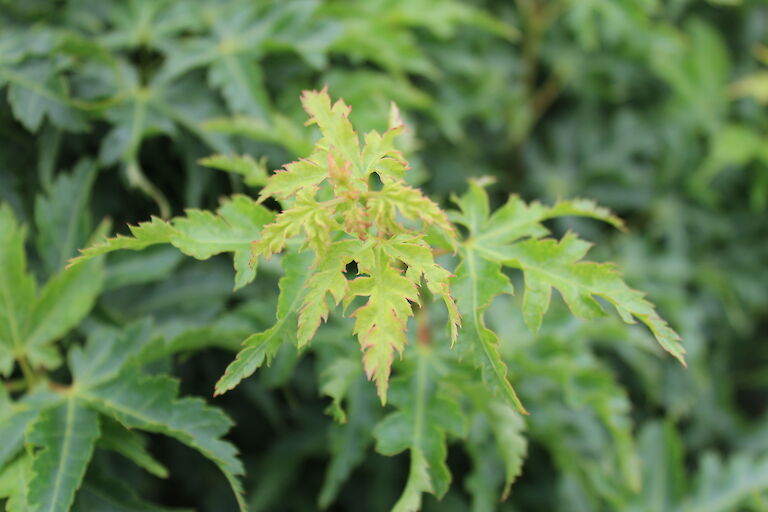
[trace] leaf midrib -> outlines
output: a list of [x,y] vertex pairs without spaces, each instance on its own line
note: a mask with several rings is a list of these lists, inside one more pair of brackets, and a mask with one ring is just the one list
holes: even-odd
[[484,355],[491,366],[497,378],[501,383],[505,394],[515,407],[522,411],[525,411],[521,401],[512,387],[503,371],[494,360],[490,351],[489,344],[482,331],[482,319],[480,315],[477,285],[478,281],[478,277],[475,265],[475,255],[471,249],[465,250],[465,262],[467,266],[472,284],[472,295],[473,327],[482,347]]
[[74,413],[75,400],[71,397],[67,400],[65,428],[62,447],[57,467],[56,476],[53,487],[53,493],[51,497],[49,510],[56,510],[55,508],[61,489],[62,476],[64,472],[64,463],[69,457],[73,433]]
[[74,242],[76,226],[82,219],[82,210],[87,196],[90,192],[91,185],[96,172],[95,167],[88,171],[89,176],[87,178],[84,186],[78,188],[76,197],[72,204],[76,205],[76,209],[79,210],[79,215],[73,215],[69,218],[65,232],[65,236],[57,262],[57,267],[60,268],[61,263],[71,256],[75,246]]

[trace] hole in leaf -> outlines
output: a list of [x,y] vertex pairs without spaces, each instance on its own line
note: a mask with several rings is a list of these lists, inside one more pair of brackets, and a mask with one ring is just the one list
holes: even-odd
[[375,191],[379,191],[383,188],[383,184],[379,175],[375,171],[369,175],[368,185],[370,190]]
[[345,277],[348,279],[353,279],[358,275],[359,269],[358,271],[358,266],[356,261],[352,261],[346,265],[345,272]]

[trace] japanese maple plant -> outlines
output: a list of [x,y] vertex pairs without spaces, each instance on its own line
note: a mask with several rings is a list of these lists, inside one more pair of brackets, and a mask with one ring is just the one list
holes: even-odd
[[[325,90],[304,92],[301,103],[321,134],[311,153],[268,176],[260,175],[254,159],[220,154],[205,160],[209,165],[250,176],[252,182],[263,185],[256,199],[240,194],[224,200],[216,213],[194,209],[168,221],[157,218],[130,228],[131,236],[117,236],[88,247],[70,265],[75,268],[108,252],[124,249],[140,250],[154,244],[170,244],[185,254],[201,260],[220,253],[233,253],[236,290],[254,282],[260,261],[278,257],[283,269],[275,323],[270,329],[250,335],[215,386],[216,396],[229,391],[273,359],[284,344],[291,344],[299,351],[311,350],[318,329],[331,318],[350,318],[347,328],[360,345],[359,359],[329,358],[320,391],[331,398],[330,413],[340,422],[346,421],[345,405],[353,377],[362,370],[376,388],[382,406],[392,411],[372,429],[377,451],[387,456],[409,451],[410,469],[405,487],[393,510],[408,511],[420,509],[423,492],[443,496],[452,480],[446,462],[448,437],[466,439],[469,416],[484,415],[505,466],[505,495],[520,472],[526,448],[522,416],[528,413],[511,382],[526,379],[525,374],[509,375],[497,335],[485,324],[485,313],[496,297],[513,293],[513,271],[523,272],[522,319],[534,333],[541,327],[555,287],[575,317],[590,319],[606,314],[603,306],[611,306],[626,323],[643,322],[661,346],[684,364],[684,351],[678,337],[640,292],[628,287],[612,264],[583,260],[591,246],[571,231],[559,239],[551,237],[545,221],[562,216],[587,216],[623,229],[622,220],[588,200],[565,200],[549,206],[511,196],[502,207],[492,210],[484,180],[470,181],[467,190],[446,210],[405,181],[409,166],[395,143],[406,128],[393,104],[387,132],[358,135],[349,119],[351,108],[341,100],[333,103]],[[97,404],[97,409],[108,412],[109,394],[149,385],[137,375],[133,381],[114,386]],[[79,351],[72,359],[77,373],[89,373],[91,380],[109,383],[110,374],[87,368]],[[236,465],[215,458],[227,475],[239,495]],[[116,421],[130,427],[137,423],[115,411]],[[102,347],[88,345],[97,360]],[[280,207],[275,211],[265,206],[266,199]],[[173,390],[167,390],[167,402],[172,404]]]

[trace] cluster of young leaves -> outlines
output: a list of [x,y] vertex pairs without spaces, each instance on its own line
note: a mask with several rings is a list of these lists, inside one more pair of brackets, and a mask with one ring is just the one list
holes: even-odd
[[[38,292],[37,280],[28,267],[26,228],[18,222],[8,205],[0,204],[0,374],[3,378],[0,395],[0,495],[9,511],[40,511],[99,510],[116,507],[145,510],[161,510],[139,498],[133,490],[120,482],[117,474],[99,469],[90,470],[96,452],[116,452],[158,478],[167,478],[168,470],[148,452],[145,432],[163,434],[184,443],[212,461],[226,476],[242,509],[246,508],[240,478],[244,470],[233,445],[222,439],[233,424],[226,415],[197,398],[179,398],[178,382],[169,376],[144,374],[143,366],[161,357],[163,344],[151,322],[146,320],[120,328],[103,326],[89,329],[88,341],[82,346],[71,333],[85,321],[107,281],[103,257],[95,258],[77,267],[62,268],[78,246],[92,236],[101,237],[108,226],[102,226],[92,234],[86,206],[96,167],[85,160],[70,173],[56,178],[47,194],[38,196],[36,207],[37,227],[35,237],[42,275],[51,276]],[[65,348],[67,365],[60,355]]]
[[[408,340],[407,327],[416,307],[426,311],[428,294],[441,299],[445,306],[446,352],[468,374],[465,391],[481,386],[490,398],[527,413],[510,382],[496,334],[485,325],[484,314],[495,298],[513,290],[504,268],[522,270],[525,282],[522,310],[526,324],[537,332],[550,305],[552,288],[556,288],[576,317],[590,319],[606,314],[598,299],[611,303],[625,323],[643,322],[662,347],[684,363],[684,352],[676,334],[640,293],[626,286],[613,265],[582,261],[590,245],[569,232],[560,241],[550,238],[543,223],[556,217],[577,215],[601,220],[622,228],[621,220],[588,200],[561,201],[550,207],[513,197],[493,213],[482,184],[471,182],[466,194],[453,198],[459,209],[446,213],[403,179],[408,166],[393,141],[405,129],[394,105],[386,133],[369,132],[361,140],[349,119],[350,108],[341,99],[334,104],[325,90],[304,92],[302,102],[312,125],[317,125],[321,135],[311,154],[270,175],[256,202],[243,196],[224,204],[216,214],[195,210],[166,222],[156,218],[131,228],[132,237],[118,236],[83,250],[74,267],[116,249],[139,250],[156,243],[170,243],[186,254],[202,260],[220,252],[234,252],[237,288],[254,280],[257,260],[285,252],[275,326],[246,338],[243,347],[215,387],[217,395],[231,389],[265,363],[271,362],[285,342],[303,350],[337,305],[361,304],[349,315],[362,352],[362,367],[369,380],[375,380],[380,402],[386,405],[394,356],[402,356]],[[388,456],[409,449],[411,457],[409,479],[395,510],[418,510],[424,491],[443,496],[451,479],[445,464],[447,435],[465,437],[465,425],[457,397],[461,384],[445,395],[435,387],[440,364],[431,360],[432,348],[419,347],[415,371],[398,376],[392,402],[397,410],[374,428],[378,451]],[[342,372],[326,390],[335,400],[331,410],[339,420],[346,418],[341,405],[356,367],[345,359],[329,366]],[[505,480],[507,489],[519,471],[521,442],[513,442],[517,449],[510,455]],[[434,259],[437,250],[456,254],[453,273]],[[237,171],[243,157],[218,157],[219,166]],[[275,216],[259,203],[269,198],[276,199],[282,208]],[[457,224],[466,229],[466,236],[458,236]]]
[[[382,403],[386,403],[388,380],[394,355],[403,351],[406,341],[406,324],[413,312],[411,303],[420,304],[419,289],[423,276],[429,292],[443,299],[449,311],[454,340],[460,319],[449,289],[450,273],[435,262],[431,249],[417,229],[404,225],[397,218],[418,222],[423,231],[434,225],[450,239],[455,235],[445,215],[438,206],[404,181],[407,164],[392,143],[404,127],[394,106],[387,133],[368,132],[363,148],[348,118],[350,108],[341,101],[332,104],[326,91],[306,92],[301,99],[312,123],[317,124],[323,136],[307,158],[291,163],[271,176],[262,190],[258,202],[242,197],[221,207],[217,215],[194,210],[184,217],[165,222],[156,218],[131,230],[133,237],[116,237],[84,251],[81,261],[118,249],[142,249],[150,244],[171,243],[185,253],[203,260],[219,252],[234,252],[238,288],[254,279],[257,259],[281,252],[293,238],[301,236],[301,246],[314,254],[311,265],[303,254],[285,257],[286,275],[282,282],[277,324],[269,331],[252,336],[217,385],[217,394],[227,391],[273,357],[284,340],[293,337],[298,348],[304,347],[330,312],[328,300],[347,306],[358,296],[368,297],[366,304],[353,311],[367,375],[376,380]],[[275,218],[259,203],[271,197],[280,200],[286,206]],[[348,264],[355,262],[358,276],[351,280],[344,276]],[[377,179],[381,184],[379,191],[372,187]],[[399,265],[408,267],[404,275]]]

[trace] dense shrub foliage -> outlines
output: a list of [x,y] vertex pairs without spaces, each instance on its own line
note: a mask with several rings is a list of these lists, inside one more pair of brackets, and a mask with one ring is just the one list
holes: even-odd
[[767,6],[756,0],[520,0],[516,2],[441,0],[264,0],[0,0],[0,381],[0,502],[8,510],[316,510],[552,510],[705,511],[766,510],[768,469],[766,313],[768,309],[768,155],[764,148],[768,94]]

